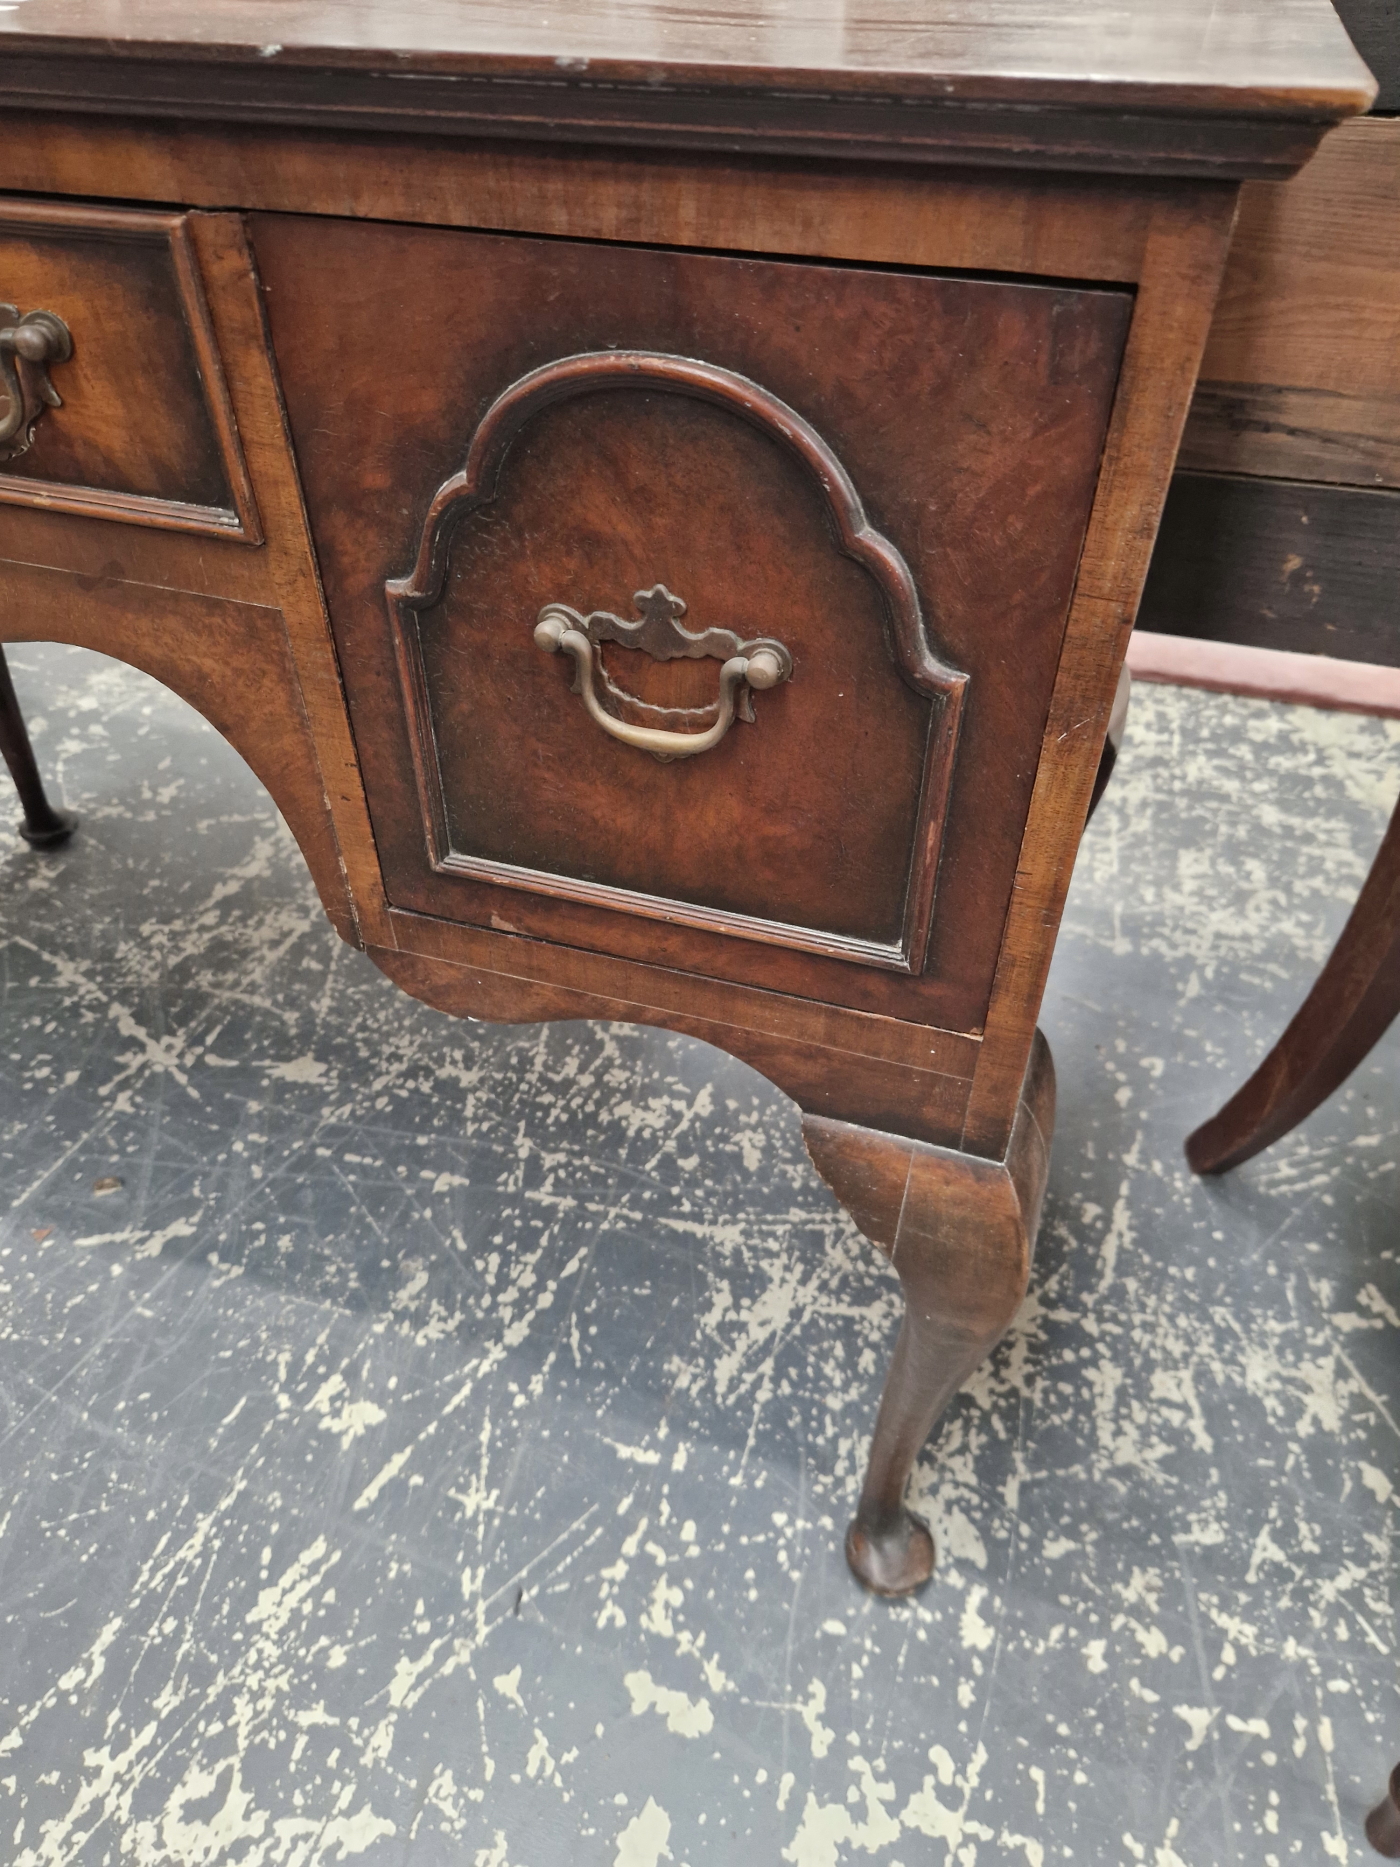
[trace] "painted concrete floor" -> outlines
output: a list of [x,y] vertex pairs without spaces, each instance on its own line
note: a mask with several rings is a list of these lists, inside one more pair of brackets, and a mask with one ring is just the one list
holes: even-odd
[[76,650],[11,651],[43,761],[83,820],[75,843],[47,860],[0,841],[0,1836],[12,1867],[648,1866],[1140,1863],[1164,1867],[1368,1860],[1360,1822],[1400,1749],[1391,1571],[1400,1377],[1400,1077],[1394,1033],[1332,1105],[1260,1161],[1210,1186],[1188,1176],[1180,1142],[1271,1042],[1337,933],[1400,787],[1400,727],[1168,689],[1139,689],[1120,773],[1085,844],[1044,1017],[1060,1071],[1060,1126],[1032,1294],[1011,1337],[963,1394],[917,1479],[942,1557],[925,1597],[893,1606],[860,1593],[839,1553],[898,1311],[895,1285],[806,1164],[794,1108],[748,1069],[692,1041],[628,1027],[489,1028],[453,1022],[407,1000],[333,936],[268,798],[211,730],[144,677]]

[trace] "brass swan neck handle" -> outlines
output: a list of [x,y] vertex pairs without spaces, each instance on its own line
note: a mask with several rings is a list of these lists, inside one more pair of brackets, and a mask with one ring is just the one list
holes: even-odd
[[[45,407],[60,407],[61,399],[48,378],[47,365],[70,359],[73,348],[71,333],[62,319],[52,312],[37,309],[20,317],[17,306],[0,302],[0,392],[5,402],[0,418],[0,461],[24,453],[33,441],[35,427]],[[28,385],[20,374],[19,361],[33,366]]]
[[[793,669],[792,655],[782,643],[762,637],[744,643],[730,631],[713,630],[694,636],[679,625],[686,605],[659,584],[649,591],[638,592],[635,598],[643,620],[629,624],[605,611],[584,615],[562,603],[547,604],[541,612],[534,631],[534,642],[547,653],[567,653],[575,663],[575,685],[591,718],[612,737],[666,762],[695,756],[719,745],[737,716],[754,719],[746,689],[765,690],[790,679]],[[724,657],[719,678],[717,718],[702,732],[677,732],[636,725],[608,713],[599,702],[595,681],[595,650],[605,639],[640,648],[659,659]]]

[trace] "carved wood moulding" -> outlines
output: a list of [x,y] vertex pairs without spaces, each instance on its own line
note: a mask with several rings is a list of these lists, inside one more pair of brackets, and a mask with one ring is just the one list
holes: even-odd
[[[921,972],[931,926],[938,859],[969,676],[942,659],[931,644],[914,578],[899,549],[870,523],[856,487],[836,454],[802,415],[749,378],[703,361],[656,352],[617,350],[569,355],[526,374],[495,398],[474,432],[463,467],[437,488],[424,521],[412,570],[385,583],[385,596],[403,694],[430,865],[438,872],[904,972]],[[496,499],[506,454],[527,423],[547,409],[575,397],[638,389],[699,399],[745,422],[797,459],[822,501],[834,548],[864,571],[879,594],[890,658],[904,683],[930,705],[926,752],[898,940],[881,941],[715,908],[463,852],[452,845],[422,634],[447,588],[453,537],[464,520]],[[562,648],[576,661],[575,687],[593,720],[613,737],[666,762],[713,750],[735,721],[755,722],[751,690],[801,678],[785,645],[767,630],[746,641],[730,629],[681,627],[685,604],[659,584],[634,596],[641,620],[629,623],[605,610],[585,615],[560,599],[517,621],[547,653]],[[600,664],[603,641],[619,642],[660,659],[707,656],[723,661],[717,701],[691,710],[658,710],[624,691]],[[596,697],[594,677],[605,698],[698,732],[630,726],[609,715]]]

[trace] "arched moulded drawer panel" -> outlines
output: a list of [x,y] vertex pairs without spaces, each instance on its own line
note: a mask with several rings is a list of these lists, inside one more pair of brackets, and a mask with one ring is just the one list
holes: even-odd
[[[738,374],[663,353],[602,351],[568,357],[529,373],[494,401],[472,439],[466,464],[433,498],[411,574],[386,586],[434,869],[680,924],[911,971],[921,965],[966,679],[931,651],[911,574],[898,551],[870,526],[854,485],[821,437],[787,406]],[[636,619],[536,598],[551,577],[571,597],[603,585],[610,555],[641,565],[650,550],[701,599],[698,616],[660,581],[632,593]],[[842,701],[868,679],[871,655],[890,656],[923,707],[903,703],[882,746],[870,734],[841,732]],[[832,842],[828,792],[875,832],[850,852]],[[538,657],[569,649],[577,707]],[[650,529],[627,554],[616,542],[639,507]],[[886,783],[891,752],[908,758],[904,785]],[[753,700],[795,680],[796,694]],[[857,576],[825,562],[833,553],[850,561]],[[554,531],[543,553],[529,542]]]

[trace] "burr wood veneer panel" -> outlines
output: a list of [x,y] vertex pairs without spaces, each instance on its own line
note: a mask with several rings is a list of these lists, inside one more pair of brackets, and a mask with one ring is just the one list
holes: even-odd
[[0,298],[24,316],[41,310],[57,315],[71,336],[71,355],[48,366],[53,406],[41,406],[30,446],[0,463],[0,501],[256,541],[261,535],[187,216],[81,205],[8,200],[0,203]]
[[[1128,293],[280,217],[256,218],[255,247],[390,898],[398,906],[966,1029],[978,1028],[988,991],[1131,305]],[[607,736],[570,689],[571,667],[535,646],[535,620],[551,602],[636,622],[633,595],[661,585],[686,602],[685,629],[779,639],[793,654],[792,679],[753,696],[753,712],[704,755],[662,763]],[[416,605],[406,666],[395,659],[396,606],[384,594],[425,551],[430,502],[463,461],[491,405],[534,370],[616,350],[698,363],[749,390],[675,394],[669,382],[619,377],[553,398],[516,431],[488,489],[443,530],[440,599]],[[660,660],[615,643],[599,651],[609,678],[674,726],[716,699],[718,660]],[[967,677],[950,799],[944,804],[957,709],[917,678],[920,657]],[[851,542],[861,523],[910,580],[913,620]],[[843,522],[832,486],[844,474],[861,512]],[[916,907],[939,867],[931,937]]]

